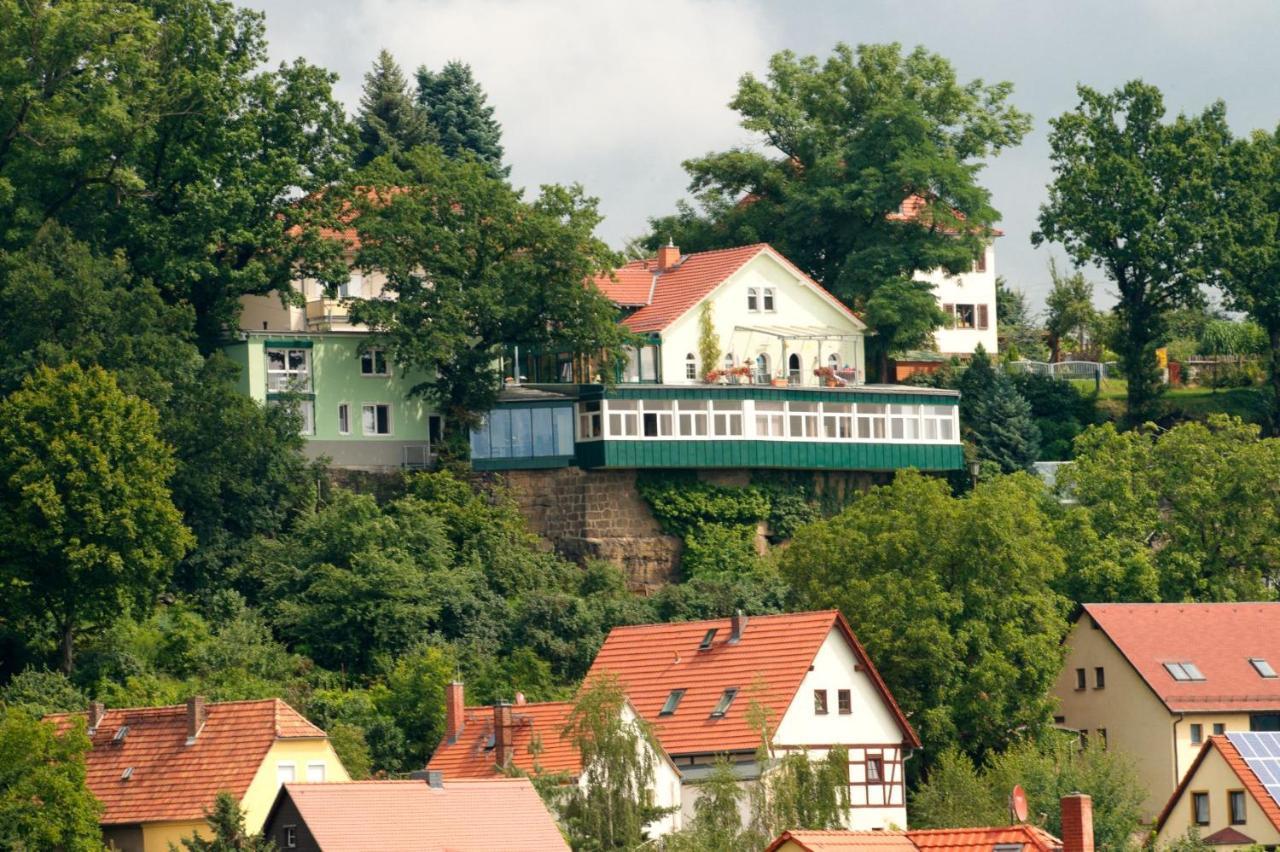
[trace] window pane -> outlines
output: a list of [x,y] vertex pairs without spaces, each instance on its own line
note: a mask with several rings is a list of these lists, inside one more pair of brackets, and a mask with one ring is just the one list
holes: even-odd
[[554,455],[556,446],[553,416],[553,408],[536,408],[531,410],[532,422],[533,456],[545,456]]
[[554,408],[554,415],[556,435],[556,454],[564,456],[573,455],[573,440],[572,409],[567,407]]
[[489,426],[491,446],[491,458],[507,458],[511,456],[511,411],[495,409],[489,415]]
[[362,430],[364,434],[374,434],[376,430],[376,416],[375,407],[371,405],[366,405],[362,407]]
[[476,459],[484,459],[490,457],[490,440],[487,420],[477,429],[471,429],[470,434],[472,457]]
[[532,453],[532,412],[530,408],[511,410],[512,436],[512,457],[529,457]]
[[280,350],[267,350],[266,354],[268,369],[274,371],[282,371],[285,369],[286,359],[285,352]]

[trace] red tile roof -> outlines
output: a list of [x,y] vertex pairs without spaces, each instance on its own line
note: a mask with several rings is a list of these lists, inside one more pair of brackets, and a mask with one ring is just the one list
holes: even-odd
[[1054,852],[1061,849],[1061,841],[1037,827],[1024,824],[1006,827],[941,829],[898,831],[820,831],[800,830],[784,832],[765,851],[772,852],[782,847],[790,840],[809,852],[838,852],[852,850],[900,850],[904,852],[923,850],[930,852],[990,852],[998,844],[1022,844],[1025,849],[1041,852]]
[[[573,707],[572,702],[542,702],[512,706],[513,738],[513,765],[531,774],[538,768],[547,773],[565,772],[575,775],[581,770],[581,756],[575,746],[561,735]],[[465,709],[462,735],[454,742],[442,741],[427,764],[428,769],[442,771],[446,782],[455,779],[496,777],[501,774],[495,763],[491,737],[494,731],[494,712],[492,707],[469,707]],[[536,740],[540,750],[536,757],[530,747]]]
[[1231,826],[1227,826],[1204,837],[1201,841],[1209,845],[1253,845],[1256,841]]
[[[1085,604],[1084,615],[1092,618],[1166,706],[1173,712],[1280,709],[1280,678],[1262,678],[1251,664],[1250,658],[1264,658],[1280,673],[1280,603],[1167,603],[1159,604]],[[1164,667],[1165,662],[1191,662],[1205,675],[1202,681],[1176,681]]]
[[[143,823],[202,818],[220,790],[242,798],[275,740],[285,738],[323,738],[327,735],[278,698],[265,700],[212,703],[207,706],[206,722],[192,745],[187,745],[187,709],[185,705],[160,707],[108,710],[91,737],[92,749],[87,755],[87,786],[105,806],[101,824]],[[85,714],[56,714],[46,718],[63,730]],[[129,728],[122,742],[114,742],[115,733],[125,726]],[[132,767],[131,778],[122,781],[122,773]]]
[[424,781],[367,781],[340,783],[285,784],[267,819],[268,825],[286,795],[291,799],[320,849],[348,852],[486,852],[499,849],[514,852],[566,852],[570,849],[528,778],[505,778],[480,781],[446,781],[442,788],[433,788]]
[[683,255],[679,263],[659,273],[655,259],[633,261],[605,276],[595,279],[595,284],[602,294],[619,306],[640,308],[623,320],[623,324],[636,333],[661,331],[698,304],[716,288],[762,252],[767,252],[789,269],[823,298],[861,325],[850,309],[764,242],[746,246]]
[[1212,735],[1206,741],[1161,812],[1155,823],[1155,832],[1158,834],[1192,782],[1197,771],[1211,750],[1217,750],[1265,815],[1273,827],[1280,831],[1280,806],[1251,768],[1227,735]]
[[[755,750],[760,744],[760,733],[747,722],[748,709],[756,701],[771,712],[773,725],[779,724],[824,640],[833,629],[841,631],[901,726],[903,741],[917,747],[920,742],[842,615],[835,610],[750,617],[740,641],[730,644],[731,619],[722,619],[613,628],[588,672],[588,679],[611,672],[620,679],[636,712],[654,725],[661,744],[670,755]],[[709,717],[727,687],[740,690],[723,718]],[[665,716],[658,715],[671,690],[686,690],[675,713]],[[710,650],[697,650],[707,631],[718,630]]]
[[[905,199],[901,205],[899,211],[890,214],[886,217],[892,221],[918,222],[927,217],[928,199],[918,195],[912,195]],[[991,234],[997,237],[1005,235],[1002,230],[992,228]],[[953,210],[954,215],[961,221],[965,221],[966,217],[963,213]],[[943,232],[955,233],[955,228],[942,227]]]

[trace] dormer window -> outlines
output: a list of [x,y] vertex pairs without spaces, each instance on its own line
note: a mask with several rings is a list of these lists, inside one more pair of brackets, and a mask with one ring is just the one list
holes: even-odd
[[709,650],[712,646],[718,628],[712,628],[707,630],[697,649],[699,650]]
[[1178,663],[1171,662],[1162,664],[1175,681],[1185,682],[1190,681],[1204,681],[1205,677],[1195,664],[1188,662],[1180,662]]
[[1277,673],[1268,661],[1262,658],[1250,658],[1249,662],[1261,677],[1266,678],[1277,678]]
[[686,691],[685,689],[675,689],[670,692],[663,706],[659,712],[660,716],[672,715],[676,710],[682,698]]
[[752,287],[747,289],[747,308],[749,312],[759,312],[759,292],[757,288]]
[[713,718],[721,718],[725,716],[739,690],[735,687],[725,689],[719,701],[710,715]]

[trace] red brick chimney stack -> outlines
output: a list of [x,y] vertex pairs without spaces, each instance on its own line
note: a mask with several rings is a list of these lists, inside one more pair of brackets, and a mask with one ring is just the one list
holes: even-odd
[[91,731],[97,728],[101,722],[105,714],[105,706],[103,702],[97,701],[92,701],[89,703],[88,716],[88,727]]
[[494,705],[494,760],[499,767],[504,769],[510,766],[514,754],[513,741],[512,706],[503,699]]
[[454,681],[447,684],[445,688],[445,711],[446,715],[445,724],[445,734],[447,742],[451,744],[457,742],[463,730],[465,710],[464,693],[464,685],[460,682]]
[[187,726],[188,742],[194,742],[198,736],[207,719],[206,697],[197,695],[187,699]]
[[1060,803],[1061,811],[1061,837],[1063,845],[1063,852],[1094,852],[1094,835],[1091,796],[1076,792],[1062,798]]
[[667,271],[679,263],[680,257],[680,249],[669,242],[668,245],[659,247],[657,257],[657,268],[659,272]]

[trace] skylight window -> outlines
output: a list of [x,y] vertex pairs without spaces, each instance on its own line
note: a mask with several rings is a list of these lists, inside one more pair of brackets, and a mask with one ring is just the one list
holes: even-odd
[[720,718],[725,716],[739,689],[735,688],[726,688],[716,706],[710,714],[712,718]]
[[117,729],[113,737],[113,742],[118,744],[123,742],[127,736],[129,731],[129,727],[125,725]]
[[126,767],[123,771],[121,777],[121,781],[128,781],[131,777],[133,773],[133,767]]
[[663,706],[659,712],[660,717],[673,714],[676,710],[686,690],[684,689],[675,689],[670,692]]
[[698,650],[707,650],[711,648],[715,636],[719,628],[710,628],[705,634],[699,646]]
[[1188,681],[1204,681],[1205,677],[1195,664],[1188,662],[1181,662],[1179,663],[1169,662],[1163,664],[1165,668],[1175,681],[1185,682]]
[[1250,658],[1249,661],[1260,676],[1264,678],[1277,678],[1277,672],[1266,659],[1258,658]]

